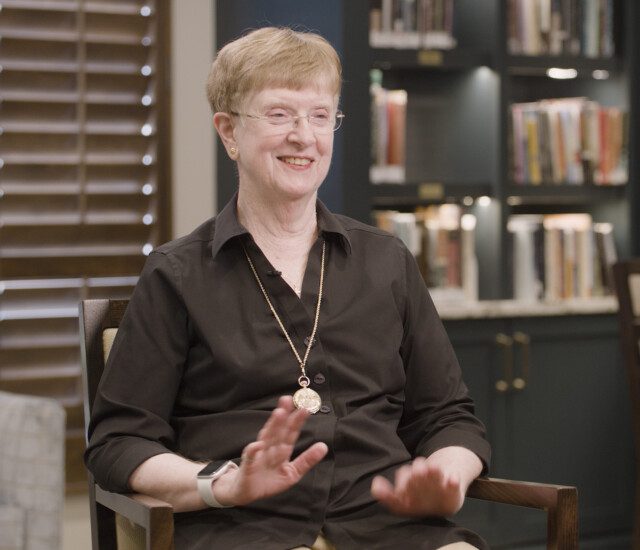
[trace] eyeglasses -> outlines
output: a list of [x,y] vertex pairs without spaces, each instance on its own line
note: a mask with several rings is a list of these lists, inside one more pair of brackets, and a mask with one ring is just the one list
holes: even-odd
[[261,121],[265,123],[274,130],[285,133],[293,130],[298,124],[300,119],[306,119],[314,132],[320,134],[329,134],[339,129],[345,116],[340,110],[333,116],[323,112],[317,112],[304,115],[294,115],[290,112],[282,109],[278,109],[265,115],[257,115],[235,112],[230,113],[237,116],[243,116]]

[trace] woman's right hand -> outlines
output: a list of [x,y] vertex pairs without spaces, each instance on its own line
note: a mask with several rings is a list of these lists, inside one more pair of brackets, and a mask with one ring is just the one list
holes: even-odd
[[324,458],[328,451],[327,444],[320,442],[313,444],[292,461],[291,456],[295,444],[299,437],[301,429],[309,414],[306,410],[294,408],[292,396],[284,396],[279,399],[278,405],[259,433],[257,440],[244,448],[239,469],[229,471],[213,483],[214,496],[221,504],[229,506],[239,506],[283,492],[298,482],[307,472]]

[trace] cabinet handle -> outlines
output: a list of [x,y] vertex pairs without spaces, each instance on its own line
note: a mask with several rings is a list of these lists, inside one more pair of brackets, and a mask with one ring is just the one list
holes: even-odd
[[496,381],[495,387],[498,392],[502,393],[506,393],[512,385],[513,379],[513,338],[503,333],[497,333],[495,340],[497,345],[503,349],[503,378]]
[[524,389],[528,383],[530,371],[530,336],[524,333],[519,331],[514,333],[513,340],[520,346],[521,352],[521,371],[520,376],[515,377],[512,382],[512,386],[515,390],[520,391]]

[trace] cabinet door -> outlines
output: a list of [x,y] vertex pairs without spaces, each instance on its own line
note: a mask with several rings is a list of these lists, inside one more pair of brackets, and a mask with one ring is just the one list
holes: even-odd
[[[496,340],[502,340],[501,336],[508,336],[509,325],[501,320],[481,320],[444,321],[445,326],[454,348],[463,372],[465,382],[476,405],[476,414],[485,424],[493,452],[490,476],[503,477],[502,472],[507,471],[506,455],[499,450],[507,446],[505,442],[506,395],[496,390],[496,382],[504,378],[505,361],[509,359],[509,350]],[[471,499],[467,500],[462,510],[455,518],[456,522],[475,531],[486,539],[492,548],[505,540],[501,535],[505,523],[502,519],[504,512],[504,506]]]
[[[619,351],[617,323],[613,315],[594,315],[519,319],[510,321],[490,320],[447,321],[445,324],[463,371],[465,380],[476,403],[476,412],[486,425],[493,452],[490,476],[578,486],[580,511],[579,519],[581,539],[596,541],[600,533],[630,533],[633,505],[633,453],[628,390]],[[495,505],[469,500],[457,518],[459,522],[483,535],[491,545],[511,547],[543,541],[546,536],[546,515],[541,511],[503,505]],[[513,340],[513,376],[525,378],[525,387],[502,392],[496,390],[496,383],[503,378],[508,354],[499,334]],[[530,372],[522,372],[528,358]]]
[[[530,338],[530,374],[523,389],[509,394],[507,409],[507,446],[494,451],[504,455],[508,467],[504,474],[513,478],[578,486],[580,513],[579,517],[581,538],[609,531],[630,531],[633,499],[633,451],[628,390],[619,348],[618,331],[615,316],[606,315],[519,319],[513,323],[513,334],[522,333]],[[515,363],[517,372],[522,360],[516,346]]]

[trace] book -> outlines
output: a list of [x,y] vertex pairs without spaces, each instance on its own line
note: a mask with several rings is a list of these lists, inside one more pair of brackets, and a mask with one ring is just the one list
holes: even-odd
[[581,185],[589,182],[598,185],[618,185],[626,183],[628,176],[628,112],[618,107],[605,107],[584,97],[547,99],[535,102],[511,104],[510,135],[509,139],[511,175],[514,183],[535,185],[546,184],[560,184]]
[[451,49],[457,47],[457,42],[454,36],[454,0],[375,0],[370,4],[369,29],[369,42],[371,47],[378,48],[413,49],[425,48],[430,49]]
[[406,120],[407,94],[405,90],[386,90],[380,85],[375,83],[371,85],[371,158],[370,181],[374,183],[403,183],[405,178]]
[[416,212],[376,211],[375,216],[377,226],[395,235],[402,240],[415,257],[422,275],[429,289],[447,290],[448,300],[453,296],[457,299],[478,300],[478,268],[475,247],[475,234],[476,218],[471,214],[463,214],[460,206],[453,204],[444,204],[419,208]]
[[585,299],[612,293],[611,268],[617,257],[611,224],[593,223],[591,216],[585,213],[564,214],[515,214],[508,219],[507,228],[510,238],[513,291],[514,299],[533,301],[542,299],[550,302],[569,299]]
[[507,16],[507,47],[510,54],[535,56],[542,55],[560,55],[583,56],[591,58],[612,58],[615,54],[615,49],[613,28],[614,12],[614,0],[507,0],[506,10]]
[[517,300],[536,301],[543,297],[544,289],[544,258],[539,257],[542,251],[536,243],[542,230],[542,223],[543,217],[539,215],[523,215],[511,216],[507,224],[507,229],[511,236],[511,255],[513,287],[513,298]]

